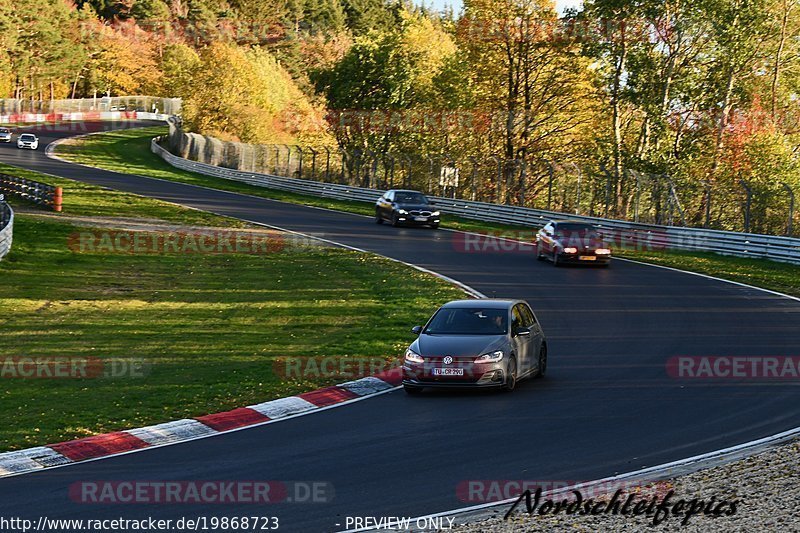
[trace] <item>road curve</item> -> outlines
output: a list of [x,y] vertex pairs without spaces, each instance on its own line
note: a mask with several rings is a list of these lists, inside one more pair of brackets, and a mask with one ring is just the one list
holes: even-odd
[[[43,150],[22,152],[9,145],[0,145],[1,162],[321,237],[422,266],[461,281],[490,296],[525,298],[534,306],[549,340],[548,378],[523,382],[513,394],[436,392],[408,398],[401,390],[307,416],[182,444],[0,480],[0,516],[82,518],[278,515],[283,531],[326,531],[343,529],[345,516],[416,516],[467,506],[457,495],[457,486],[465,480],[589,480],[651,466],[749,441],[800,426],[798,383],[763,384],[743,382],[707,383],[675,380],[666,374],[665,363],[676,355],[797,356],[800,343],[800,303],[756,290],[673,271],[617,261],[610,269],[558,268],[535,261],[531,253],[462,253],[463,233],[377,226],[368,218],[158,180],[85,168],[46,158]],[[283,503],[271,507],[170,505],[88,505],[72,502],[67,491],[75,481],[130,480],[317,480],[333,483],[336,498],[325,504]],[[41,146],[72,133],[40,131]]]

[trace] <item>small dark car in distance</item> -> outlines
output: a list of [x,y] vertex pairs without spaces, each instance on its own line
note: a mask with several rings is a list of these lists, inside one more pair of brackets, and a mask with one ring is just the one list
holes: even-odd
[[383,194],[376,202],[375,211],[375,220],[378,225],[386,221],[390,222],[393,226],[406,225],[426,225],[435,229],[439,227],[440,221],[440,211],[435,209],[427,197],[419,191],[392,189]]
[[497,299],[451,301],[439,308],[425,326],[416,326],[411,331],[419,336],[406,351],[403,364],[403,388],[411,395],[427,387],[446,388],[501,388],[512,391],[519,380],[532,375],[539,377],[545,375],[547,360],[547,347],[546,340],[538,321],[528,303],[523,300]]
[[555,220],[546,224],[536,235],[537,249],[537,259],[542,260],[549,258],[556,267],[565,263],[579,263],[609,266],[612,256],[612,250],[608,248],[594,225],[582,221],[566,220]]

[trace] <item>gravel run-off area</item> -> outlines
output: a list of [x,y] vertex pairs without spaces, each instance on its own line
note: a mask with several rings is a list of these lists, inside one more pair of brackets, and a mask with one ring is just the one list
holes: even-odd
[[[559,513],[540,515],[539,511],[548,497],[543,495],[538,506],[530,516],[523,500],[508,520],[499,517],[458,527],[456,531],[463,533],[492,532],[526,532],[575,531],[586,532],[609,531],[644,532],[679,531],[689,533],[728,532],[800,532],[800,440],[733,462],[664,481],[660,481],[637,489],[630,487],[618,487],[623,491],[620,499],[623,504],[631,493],[636,495],[633,503],[642,499],[661,502],[670,491],[674,491],[669,500],[673,513],[680,500],[687,502],[677,515],[672,513],[658,525],[654,525],[654,513],[637,516],[625,516],[610,514],[587,515]],[[683,524],[687,509],[694,500],[704,502],[703,510],[692,516]],[[594,493],[583,497],[608,502],[614,495]],[[554,502],[566,500],[571,504],[577,498],[572,493],[553,497]],[[713,509],[723,501],[728,502],[721,517],[713,517]],[[736,502],[735,513],[728,515],[731,502]],[[711,514],[703,514],[712,498]],[[504,514],[510,505],[502,508]]]

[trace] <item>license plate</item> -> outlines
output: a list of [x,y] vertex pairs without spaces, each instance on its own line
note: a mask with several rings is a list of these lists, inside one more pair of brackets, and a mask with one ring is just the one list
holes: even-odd
[[464,368],[432,368],[432,375],[447,376],[464,376]]
[[427,217],[422,216],[418,216],[413,218],[415,219],[413,220],[418,221],[427,221]]
[[594,261],[596,260],[596,256],[579,256],[579,260],[586,261]]

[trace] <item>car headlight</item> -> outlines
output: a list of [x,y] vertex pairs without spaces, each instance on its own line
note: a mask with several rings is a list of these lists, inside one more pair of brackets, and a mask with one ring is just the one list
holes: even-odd
[[398,212],[399,214],[403,215],[407,215],[408,213],[407,211],[403,209],[399,209]]
[[440,211],[434,211],[432,214],[432,216],[440,216]]
[[595,251],[595,253],[598,255],[610,255],[612,250],[604,248],[600,248]]
[[571,254],[577,253],[577,248],[573,247],[567,247],[563,249],[563,251],[564,253]]
[[417,363],[419,364],[424,363],[424,358],[409,348],[406,351],[405,356],[405,360],[412,363]]
[[476,363],[493,363],[501,361],[503,358],[503,351],[498,350],[493,352],[484,354],[480,356],[473,361]]

